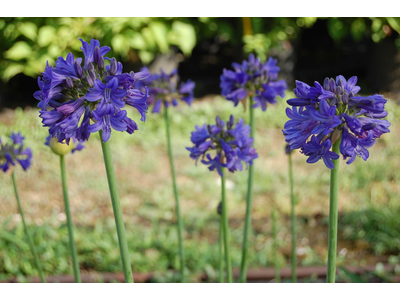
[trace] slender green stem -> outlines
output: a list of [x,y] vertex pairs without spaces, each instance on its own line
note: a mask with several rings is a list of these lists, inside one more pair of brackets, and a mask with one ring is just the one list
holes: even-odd
[[222,220],[224,241],[225,261],[226,259],[227,280],[228,284],[233,282],[232,275],[231,260],[230,256],[229,239],[229,227],[227,213],[227,207],[225,193],[225,180],[224,169],[222,168],[221,185],[222,207]]
[[293,171],[292,160],[291,152],[289,149],[289,155],[288,153],[289,161],[289,176],[290,182],[291,204],[291,220],[292,242],[292,251],[291,255],[292,273],[292,282],[295,283],[297,282],[297,273],[296,268],[297,264],[296,249],[297,233],[296,226],[296,222],[295,207],[296,203],[294,193]]
[[224,282],[224,278],[223,261],[223,219],[221,214],[220,218],[220,222],[219,241],[219,283],[223,283]]
[[37,251],[34,245],[30,232],[26,223],[19,196],[15,177],[13,170],[12,176],[11,174],[14,189],[15,195],[17,201],[18,207],[21,217],[24,229],[27,236],[30,248],[36,265],[38,269],[40,278],[43,283],[47,283],[44,275],[42,266],[38,257]]
[[277,216],[278,212],[277,212],[275,204],[274,203],[272,210],[272,226],[273,246],[273,252],[274,262],[275,278],[275,282],[278,283],[280,282],[280,271],[278,259],[278,251],[277,232]]
[[99,131],[103,154],[107,175],[110,193],[116,225],[118,237],[121,256],[122,265],[125,279],[125,282],[129,283],[133,283],[133,278],[130,261],[129,254],[128,246],[126,236],[125,228],[123,220],[122,210],[119,197],[117,182],[115,174],[111,151],[110,142],[103,142],[102,131]]
[[[329,223],[328,250],[328,255],[327,278],[327,283],[335,283],[336,267],[337,239],[338,215],[338,195],[339,173],[339,159],[336,160],[333,160],[334,167],[331,171],[330,194],[330,200]],[[334,153],[341,154],[339,150],[341,139],[340,137],[333,145],[332,149]]]
[[165,107],[165,115],[166,131],[168,150],[172,176],[173,187],[175,199],[177,219],[177,224],[179,244],[180,262],[181,281],[183,284],[186,280],[185,271],[185,259],[183,243],[183,223],[180,211],[180,206],[177,186],[176,181],[175,169],[174,166],[172,149],[171,145],[170,130],[170,125],[168,113],[168,109],[169,108]]
[[74,275],[76,283],[81,283],[81,279],[78,259],[77,250],[74,238],[74,233],[72,220],[69,203],[67,184],[66,174],[65,159],[64,155],[60,155],[60,159],[61,173],[63,193],[64,198],[65,210],[67,219],[67,223],[69,235],[69,242],[72,259]]
[[[247,275],[247,261],[249,238],[251,230],[251,226],[252,198],[253,194],[252,190],[253,186],[254,170],[254,162],[253,165],[249,165],[248,185],[246,203],[246,211],[244,228],[244,232],[242,248],[242,256],[240,274],[239,282],[246,283]],[[255,125],[253,103],[253,97],[249,97],[250,127],[251,127],[250,136],[253,140],[253,146],[254,144],[254,139]]]

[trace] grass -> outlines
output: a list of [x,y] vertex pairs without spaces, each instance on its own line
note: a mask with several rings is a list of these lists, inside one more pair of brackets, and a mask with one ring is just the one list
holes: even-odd
[[[173,197],[165,136],[164,120],[159,114],[148,114],[146,123],[139,122],[139,130],[132,135],[116,132],[111,135],[111,145],[134,272],[161,271],[178,268],[178,254]],[[231,113],[248,121],[248,113],[217,96],[194,102],[191,108],[182,104],[171,111],[171,136],[184,222],[187,267],[192,278],[202,270],[217,275],[218,235],[218,220],[216,208],[220,200],[219,177],[200,163],[196,167],[185,148],[191,146],[190,133],[196,125],[214,121],[217,114],[226,120]],[[41,125],[37,109],[26,108],[0,113],[0,132],[3,137],[14,131],[21,131],[34,154],[33,165],[27,173],[18,168],[16,173],[22,203],[42,259],[46,274],[63,274],[72,272],[68,250],[58,159],[43,143],[48,132]],[[376,262],[373,256],[398,249],[398,244],[373,253],[369,250],[355,258],[350,256],[356,240],[363,239],[375,247],[383,240],[390,241],[390,235],[385,240],[378,232],[372,240],[370,232],[386,230],[374,225],[368,225],[364,236],[353,237],[362,226],[355,214],[367,211],[372,207],[378,212],[385,209],[393,213],[398,210],[400,154],[399,150],[400,132],[400,108],[393,100],[387,103],[391,133],[383,135],[370,152],[367,163],[358,158],[351,166],[342,162],[339,187],[339,211],[345,221],[339,247],[347,247],[349,254],[340,261]],[[253,214],[254,231],[250,238],[249,267],[259,267],[271,265],[272,240],[270,234],[271,203],[275,202],[281,217],[278,235],[280,251],[279,260],[282,267],[290,263],[290,234],[289,230],[290,200],[287,157],[284,151],[285,144],[281,129],[286,120],[284,100],[276,105],[268,107],[267,111],[256,110],[256,146],[259,156],[255,163]],[[82,269],[112,272],[121,271],[116,233],[99,139],[97,135],[92,135],[84,150],[66,157],[67,173],[72,215],[76,229],[77,246]],[[329,197],[329,171],[321,161],[310,166],[302,154],[293,153],[295,192],[299,203],[296,209],[299,217],[299,264],[325,264],[327,246],[323,216],[328,215]],[[37,274],[28,252],[24,250],[26,242],[21,230],[9,174],[0,173],[0,222],[3,226],[0,242],[0,277],[31,275]],[[227,175],[227,195],[232,241],[232,263],[234,268],[239,267],[245,207],[247,171]],[[128,112],[136,121],[141,117],[133,109]],[[388,223],[391,234],[396,234],[392,227],[398,223]],[[384,222],[388,218],[381,217],[377,222]]]

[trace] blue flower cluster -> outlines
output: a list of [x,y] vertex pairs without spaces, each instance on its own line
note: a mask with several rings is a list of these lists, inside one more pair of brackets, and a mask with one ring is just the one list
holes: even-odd
[[15,166],[16,162],[17,161],[25,171],[30,167],[31,163],[32,156],[32,152],[31,148],[25,148],[23,143],[24,137],[19,133],[12,133],[9,137],[12,143],[3,143],[2,139],[0,139],[0,167],[5,173],[11,166]]
[[234,102],[236,107],[241,100],[245,101],[248,96],[254,96],[254,103],[253,108],[261,107],[264,112],[267,107],[267,103],[273,104],[277,102],[275,98],[279,96],[283,98],[285,95],[285,91],[287,88],[286,80],[276,80],[280,69],[277,65],[277,60],[275,59],[269,58],[266,63],[261,63],[259,59],[250,53],[248,61],[243,61],[242,64],[232,63],[233,70],[235,71],[223,69],[223,73],[220,77],[220,86],[222,90],[222,95],[226,97],[226,99]]
[[365,97],[357,95],[360,90],[355,76],[347,80],[340,75],[333,79],[326,78],[323,84],[316,82],[314,88],[301,81],[296,81],[294,92],[297,97],[286,102],[294,108],[287,108],[286,113],[290,120],[286,122],[283,132],[291,150],[298,149],[308,157],[307,162],[314,163],[322,158],[328,168],[333,169],[334,165],[332,161],[338,159],[339,155],[331,151],[331,147],[341,136],[340,151],[344,159],[348,159],[346,164],[351,164],[357,156],[365,160],[370,156],[367,148],[371,147],[382,134],[390,132],[389,128],[390,122],[384,119],[388,114],[385,110],[386,99],[377,94]]
[[[189,106],[194,99],[194,93],[195,83],[189,79],[186,83],[179,83],[179,89],[177,89],[179,78],[176,68],[169,74],[165,73],[161,68],[159,74],[152,74],[144,80],[136,84],[135,87],[143,90],[145,86],[148,87],[148,95],[147,102],[148,106],[153,105],[152,113],[159,113],[163,103],[167,108],[171,103],[174,107],[178,105],[178,100],[185,101]],[[145,73],[149,73],[147,67],[144,67],[140,70]]]
[[87,141],[91,133],[103,130],[103,141],[106,142],[110,138],[111,129],[132,134],[138,127],[135,121],[127,117],[127,112],[123,109],[126,104],[133,106],[141,113],[141,121],[145,121],[145,115],[147,111],[147,94],[134,88],[134,82],[145,79],[150,75],[146,72],[131,73],[122,73],[122,64],[114,59],[103,56],[112,49],[107,46],[100,47],[99,40],[92,39],[90,44],[80,39],[82,43],[82,48],[85,58],[82,67],[82,58],[74,58],[73,54],[69,53],[66,59],[60,56],[55,63],[55,67],[47,65],[41,77],[37,77],[40,90],[34,93],[34,97],[39,100],[40,116],[45,127],[49,127],[49,133],[52,137],[56,136],[59,142],[66,140],[67,145],[71,138],[80,141]]
[[[85,148],[84,143],[85,142],[78,142],[74,140],[73,141],[73,148],[71,149],[71,153],[74,153],[76,151],[80,151]],[[52,138],[50,134],[49,136],[46,137],[46,140],[44,144],[45,145],[49,147],[51,147],[50,144]]]
[[[242,171],[242,161],[247,166],[252,164],[254,159],[258,157],[256,151],[253,147],[253,138],[249,138],[250,132],[250,125],[244,125],[242,118],[235,124],[234,118],[231,114],[229,121],[225,124],[217,115],[215,125],[207,125],[205,124],[201,127],[196,125],[196,130],[191,133],[191,140],[194,144],[193,148],[186,147],[190,152],[190,157],[196,160],[196,164],[200,156],[202,164],[209,165],[209,170],[217,169],[220,176],[223,176],[221,167],[225,167],[231,172],[238,170]],[[209,152],[215,150],[216,155],[212,158]],[[205,156],[208,160],[203,160]]]

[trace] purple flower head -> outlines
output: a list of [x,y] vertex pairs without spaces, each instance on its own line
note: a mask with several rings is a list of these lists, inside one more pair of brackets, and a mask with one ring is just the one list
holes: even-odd
[[[120,131],[125,131],[130,134],[138,129],[137,124],[126,116],[124,108],[126,104],[133,106],[141,113],[141,121],[145,121],[145,115],[147,111],[147,99],[148,95],[146,87],[146,93],[134,88],[135,83],[144,80],[150,75],[146,72],[131,73],[123,73],[123,65],[114,58],[110,59],[103,56],[112,49],[107,46],[101,47],[98,40],[93,39],[89,44],[81,39],[85,65],[81,66],[83,58],[75,58],[73,54],[69,53],[66,58],[59,57],[55,64],[55,67],[47,65],[41,77],[37,78],[40,90],[34,93],[34,97],[39,100],[40,114],[44,126],[49,128],[49,134],[60,142],[69,143],[70,139],[79,142],[87,141],[92,133],[103,129],[103,141],[106,142],[111,137],[111,128]],[[110,63],[105,65],[105,61]]]
[[[190,106],[194,99],[194,93],[195,83],[189,79],[187,82],[179,82],[179,78],[176,68],[169,74],[165,73],[161,68],[160,73],[152,74],[142,82],[138,82],[135,87],[145,92],[144,85],[148,87],[146,91],[148,95],[147,102],[147,106],[153,105],[152,113],[159,113],[163,104],[168,108],[171,104],[176,107],[178,104],[178,100],[184,101]],[[149,73],[148,69],[145,67],[140,71],[144,73]]]
[[354,76],[347,80],[340,75],[333,79],[325,78],[323,85],[315,81],[314,88],[300,81],[296,81],[294,92],[297,97],[287,101],[292,108],[287,108],[286,113],[290,120],[286,122],[283,132],[291,150],[299,149],[308,157],[307,162],[314,163],[320,159],[324,160],[326,166],[331,169],[334,167],[332,160],[340,158],[337,154],[330,151],[330,147],[341,137],[340,152],[350,165],[358,156],[365,160],[370,156],[367,148],[371,147],[382,134],[390,132],[390,122],[384,119],[387,115],[384,105],[388,101],[378,94],[365,97],[357,95],[361,88],[356,85],[358,78]]
[[253,108],[261,107],[264,112],[267,107],[267,103],[272,104],[276,103],[276,96],[284,97],[287,85],[285,80],[276,81],[280,69],[277,65],[277,60],[275,59],[269,58],[266,63],[261,63],[259,59],[250,53],[248,61],[243,61],[242,64],[232,63],[233,71],[224,69],[220,79],[221,94],[228,100],[233,102],[236,107],[240,101],[245,100],[249,96],[253,95],[255,104],[254,103]]
[[0,138],[0,167],[4,172],[8,171],[11,167],[16,165],[16,161],[20,164],[24,171],[25,171],[30,167],[32,158],[32,152],[31,148],[25,148],[23,143],[24,137],[19,133],[12,133],[9,137],[11,142],[6,143]]
[[[201,127],[196,125],[195,130],[191,134],[191,140],[194,146],[186,149],[190,151],[190,157],[197,161],[200,157],[204,158],[200,161],[205,165],[209,165],[209,169],[212,171],[216,169],[221,177],[222,175],[222,168],[225,167],[231,172],[240,171],[243,169],[243,162],[246,166],[251,165],[258,155],[253,147],[253,140],[250,136],[250,125],[244,125],[242,118],[236,124],[233,115],[226,123],[217,116],[216,119],[216,124],[210,125],[205,124]],[[212,157],[213,153],[216,156]]]

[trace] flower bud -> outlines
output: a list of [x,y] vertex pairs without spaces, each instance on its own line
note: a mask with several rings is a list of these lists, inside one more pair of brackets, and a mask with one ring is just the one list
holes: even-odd
[[112,58],[110,64],[110,70],[109,68],[110,75],[115,75],[117,71],[117,62],[115,58]]
[[66,142],[64,139],[64,143],[59,143],[57,139],[57,137],[53,137],[50,141],[49,145],[51,149],[53,152],[54,153],[61,156],[67,154],[72,151],[74,147],[74,143],[71,141],[70,141],[68,146]]
[[98,65],[99,65],[99,63],[101,56],[100,49],[99,47],[95,47],[94,52],[94,63]]
[[72,89],[74,87],[74,83],[72,79],[69,77],[67,77],[66,80],[66,84],[69,89]]
[[88,72],[92,70],[95,70],[93,63],[89,63],[87,69]]
[[98,63],[98,67],[99,71],[102,71],[104,68],[104,58],[102,57],[101,56]]
[[76,73],[79,78],[82,78],[82,68],[79,63],[75,61],[74,65],[74,69]]
[[96,74],[95,70],[90,70],[89,73],[89,75],[93,81],[93,83],[96,79]]
[[325,90],[329,90],[329,79],[327,76],[324,81],[323,87]]
[[348,90],[345,90],[342,96],[342,100],[344,105],[348,105],[349,101],[349,95],[347,91]]
[[94,82],[91,77],[86,77],[87,84],[91,87],[93,87],[94,83]]

